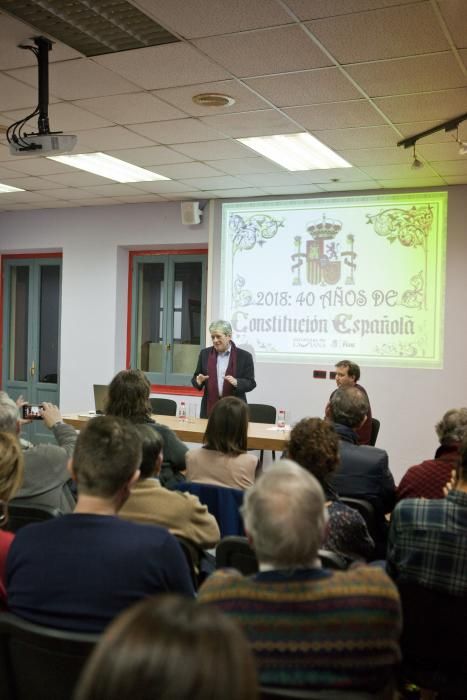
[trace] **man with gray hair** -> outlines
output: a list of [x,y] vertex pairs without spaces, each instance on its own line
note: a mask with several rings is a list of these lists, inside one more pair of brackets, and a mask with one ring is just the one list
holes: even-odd
[[234,396],[247,403],[246,393],[253,390],[256,386],[254,375],[254,367],[252,355],[247,351],[237,347],[232,340],[232,327],[230,323],[224,320],[212,321],[209,328],[213,345],[209,348],[205,348],[200,352],[196,369],[192,378],[192,385],[200,391],[204,389],[204,393],[201,403],[200,417],[205,418],[209,416],[216,402],[226,396]]
[[384,515],[391,512],[395,504],[395,483],[388,465],[388,453],[384,450],[366,445],[360,445],[356,431],[365,422],[369,407],[367,396],[354,386],[341,386],[332,395],[326,411],[327,418],[332,421],[339,438],[340,465],[331,478],[331,484],[340,496],[344,496],[367,500],[374,507],[376,531],[372,533],[375,540],[377,558],[385,558],[388,526]]
[[467,408],[463,407],[458,409],[451,409],[446,412],[440,421],[436,424],[435,428],[440,444],[436,451],[434,459],[424,461],[409,468],[399,483],[396,494],[397,501],[407,498],[416,498],[439,499],[444,497],[443,488],[450,479],[452,471],[456,469],[459,461],[459,447],[462,440],[467,434]]
[[[33,445],[25,441],[21,441],[24,457],[24,474],[23,483],[12,502],[20,504],[38,504],[45,505],[59,509],[64,513],[72,512],[75,506],[75,499],[70,487],[72,482],[67,467],[68,460],[72,456],[77,437],[77,430],[63,422],[59,409],[53,404],[44,402],[40,409],[41,416],[46,427],[51,430],[58,444],[45,444]],[[0,431],[20,435],[21,425],[17,404],[4,392],[0,392]]]
[[204,583],[199,592],[199,601],[216,605],[239,621],[250,641],[256,655],[261,685],[327,689],[342,688],[359,691],[375,691],[385,686],[390,680],[399,656],[398,640],[401,624],[399,597],[395,586],[381,568],[365,566],[346,571],[321,569],[318,550],[323,540],[327,518],[324,495],[320,484],[309,472],[288,460],[282,460],[261,476],[246,494],[243,511],[246,532],[258,559],[260,573],[246,578],[231,570],[218,570]]

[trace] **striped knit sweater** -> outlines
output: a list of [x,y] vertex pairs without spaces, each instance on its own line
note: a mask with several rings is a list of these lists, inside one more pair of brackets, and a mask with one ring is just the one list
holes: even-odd
[[387,683],[400,657],[398,642],[401,628],[401,611],[397,589],[383,570],[376,567],[363,566],[347,571],[333,571],[318,569],[298,570],[294,572],[276,571],[263,572],[251,577],[244,577],[232,570],[218,570],[202,586],[197,599],[201,602],[214,604],[235,617],[242,626],[253,647],[257,660],[261,685],[362,690],[378,690]]

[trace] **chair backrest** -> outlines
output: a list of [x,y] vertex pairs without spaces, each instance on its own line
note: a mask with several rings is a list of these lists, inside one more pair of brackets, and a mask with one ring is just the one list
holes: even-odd
[[362,516],[367,526],[370,535],[375,539],[378,532],[378,528],[376,523],[375,510],[373,504],[366,500],[362,499],[344,496],[339,496],[339,500],[344,504],[358,511]]
[[324,568],[338,570],[344,570],[348,568],[348,562],[345,558],[338,554],[330,550],[322,549],[318,549],[318,555]]
[[8,505],[8,517],[5,529],[11,532],[16,532],[22,527],[28,524],[40,522],[63,515],[62,511],[52,506],[37,504],[23,504],[16,502],[10,502]]
[[380,422],[377,418],[372,418],[370,438],[369,445],[371,446],[375,446],[377,438],[380,428]]
[[265,404],[248,404],[249,419],[251,422],[271,424],[275,424],[276,420],[276,409],[274,406]]
[[202,549],[198,547],[195,543],[181,536],[176,535],[176,538],[183,551],[189,567],[193,585],[196,591],[198,589],[199,583],[198,575],[199,575],[201,559],[203,554]]
[[444,693],[450,698],[465,697],[467,685],[467,672],[465,662],[465,651],[467,647],[467,606],[465,596],[455,596],[448,593],[427,588],[415,583],[397,582],[402,604],[404,624],[401,640],[401,648],[403,660],[402,675],[423,687]]
[[243,502],[243,496],[244,494],[242,490],[208,484],[187,481],[178,483],[174,486],[174,490],[187,491],[197,496],[202,503],[207,506],[208,510],[217,520],[222,537],[229,535],[244,535],[244,531],[243,522],[240,513],[240,508]]
[[176,416],[177,414],[177,405],[176,401],[171,399],[157,398],[150,398],[150,401],[153,413],[157,415]]
[[216,548],[216,568],[234,568],[244,575],[250,575],[258,572],[258,562],[254,551],[251,547],[246,537],[236,536],[227,536],[220,541]]
[[85,662],[99,639],[99,635],[78,633],[48,628],[28,622],[9,613],[1,613],[0,618],[0,684],[2,700],[69,700],[73,695],[73,691]]
[[358,691],[335,689],[309,689],[260,686],[260,700],[393,700],[394,696],[393,687],[392,683],[380,691],[374,692]]

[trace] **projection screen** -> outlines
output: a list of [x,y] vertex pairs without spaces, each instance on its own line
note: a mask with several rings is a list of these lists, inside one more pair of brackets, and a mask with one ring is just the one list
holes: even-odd
[[428,193],[313,199],[224,203],[222,209],[220,309],[222,317],[231,320],[235,342],[254,351],[257,362],[300,363],[332,363],[346,355],[368,366],[442,368],[447,192]]

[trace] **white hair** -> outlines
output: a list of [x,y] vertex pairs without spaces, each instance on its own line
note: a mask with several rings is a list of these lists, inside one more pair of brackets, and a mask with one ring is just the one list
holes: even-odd
[[307,471],[291,460],[281,460],[259,478],[253,487],[246,492],[242,511],[246,530],[251,537],[259,562],[271,565],[277,568],[289,569],[312,566],[323,540],[327,518],[324,493],[317,479]]

